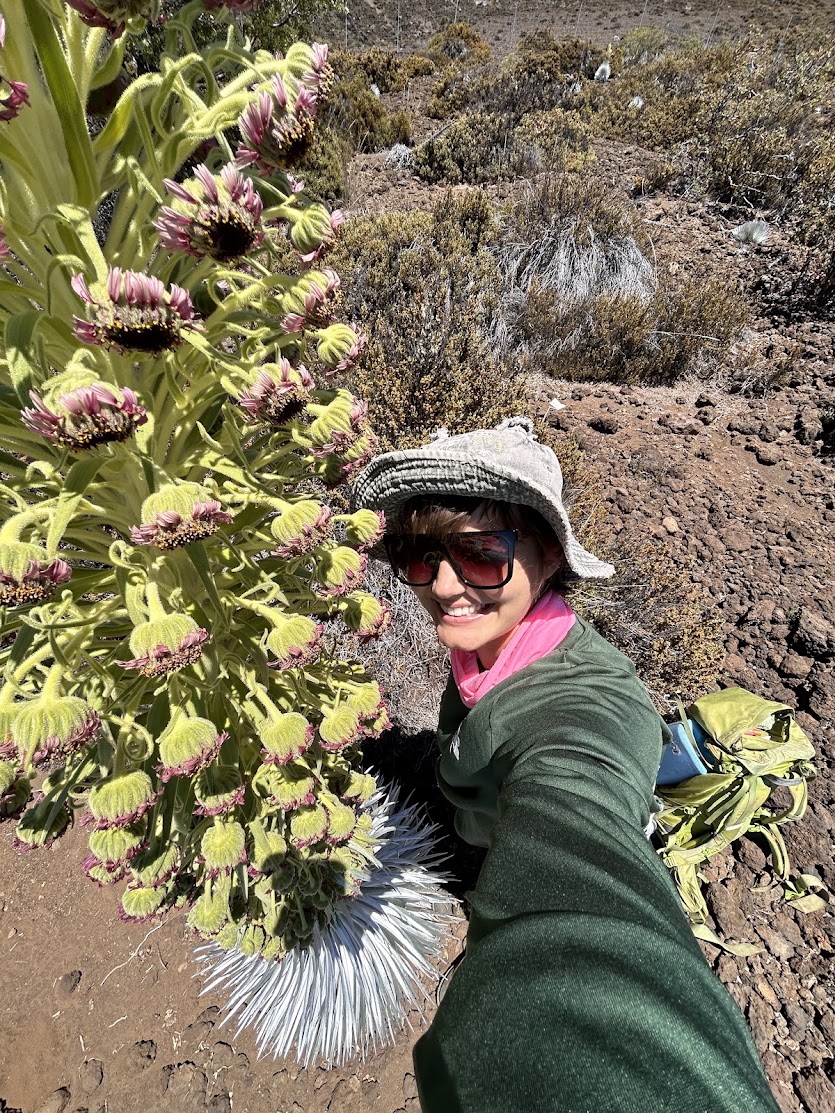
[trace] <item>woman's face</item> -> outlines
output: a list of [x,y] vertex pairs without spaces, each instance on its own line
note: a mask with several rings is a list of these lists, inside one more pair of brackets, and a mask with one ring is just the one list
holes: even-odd
[[[536,600],[542,583],[555,573],[561,562],[558,542],[554,541],[554,552],[543,557],[534,539],[520,536],[516,545],[513,575],[505,586],[492,590],[469,587],[462,582],[449,562],[445,559],[440,562],[436,577],[430,585],[412,589],[432,619],[441,643],[448,647],[477,652],[482,666],[490,668]],[[501,524],[486,521],[476,516],[470,516],[461,528],[462,532],[502,528]]]

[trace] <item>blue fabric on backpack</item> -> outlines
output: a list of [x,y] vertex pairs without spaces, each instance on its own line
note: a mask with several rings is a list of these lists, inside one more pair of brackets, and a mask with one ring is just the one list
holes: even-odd
[[656,781],[657,785],[673,785],[710,771],[710,758],[703,746],[708,736],[701,726],[693,718],[687,721],[696,743],[696,748],[692,745],[684,724],[680,721],[668,725],[673,739],[663,746],[661,762]]

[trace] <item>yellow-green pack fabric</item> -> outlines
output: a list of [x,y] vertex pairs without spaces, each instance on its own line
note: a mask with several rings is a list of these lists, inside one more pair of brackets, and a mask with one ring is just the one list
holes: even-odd
[[[749,944],[730,945],[720,940],[706,925],[708,911],[702,894],[698,870],[714,855],[726,849],[736,839],[751,832],[763,836],[770,848],[773,867],[787,899],[804,912],[821,907],[826,901],[813,890],[824,891],[820,880],[810,875],[792,876],[785,843],[778,826],[801,819],[807,807],[808,783],[815,775],[813,744],[796,722],[790,706],[764,699],[742,688],[731,688],[701,697],[686,710],[687,717],[699,723],[709,737],[705,745],[712,758],[713,770],[676,785],[657,788],[663,808],[656,818],[661,855],[674,874],[679,891],[696,935],[742,955],[760,949]],[[784,787],[791,797],[788,807],[778,808],[769,803],[773,790]]]

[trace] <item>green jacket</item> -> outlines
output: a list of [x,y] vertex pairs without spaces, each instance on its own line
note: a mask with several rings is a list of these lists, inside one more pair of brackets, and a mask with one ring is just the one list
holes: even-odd
[[439,780],[443,791],[458,807],[457,828],[464,839],[490,847],[473,895],[466,954],[427,1033],[416,1043],[414,1058],[422,1110],[431,1113],[778,1113],[753,1043],[735,1003],[707,965],[689,927],[669,874],[644,835],[661,751],[662,724],[629,661],[580,619],[558,649],[496,686],[468,713],[451,684],[441,706]]

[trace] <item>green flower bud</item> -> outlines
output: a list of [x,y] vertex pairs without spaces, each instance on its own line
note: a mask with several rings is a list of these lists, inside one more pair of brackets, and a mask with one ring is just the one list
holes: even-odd
[[14,842],[17,849],[26,850],[38,847],[47,847],[59,837],[68,825],[70,817],[65,808],[59,808],[53,816],[54,801],[44,799],[27,809],[17,824]]
[[259,872],[263,874],[271,873],[279,868],[284,861],[287,851],[287,843],[280,833],[276,831],[263,831],[254,835],[254,846],[251,861],[252,866]]
[[343,370],[357,359],[367,339],[351,327],[343,323],[333,323],[322,329],[317,333],[317,354],[319,358],[326,367],[336,370]]
[[283,509],[271,522],[271,532],[279,544],[275,555],[287,558],[304,555],[314,550],[328,537],[331,531],[331,511],[320,503],[310,499],[303,499],[294,503],[286,503]]
[[311,772],[303,766],[288,765],[281,767],[266,764],[259,767],[253,779],[253,786],[260,795],[269,799],[271,803],[285,811],[289,811],[312,803],[314,799],[314,778]]
[[315,576],[322,586],[322,594],[335,597],[344,595],[355,589],[361,582],[367,567],[367,560],[364,555],[346,546],[337,546],[337,548],[322,550],[315,564]]
[[284,939],[276,934],[267,939],[262,951],[261,956],[264,961],[280,961],[287,955],[287,948]]
[[163,848],[153,847],[143,851],[131,860],[130,866],[133,877],[145,887],[153,887],[164,885],[177,871],[180,861],[180,854],[178,846],[172,843]]
[[333,228],[329,211],[321,204],[315,203],[310,205],[295,218],[290,229],[290,238],[296,250],[302,255],[306,255],[317,252],[322,246],[333,239]]
[[94,831],[90,836],[88,843],[89,849],[96,860],[111,869],[126,862],[135,855],[142,845],[144,833],[134,828],[124,827],[122,828],[110,828]]
[[166,896],[164,888],[128,887],[123,895],[119,912],[120,918],[127,921],[145,921],[151,918],[160,911]]
[[364,592],[355,592],[348,597],[341,609],[342,617],[349,630],[361,638],[377,637],[390,627],[392,622],[391,608],[387,604]]
[[341,434],[353,441],[356,436],[351,418],[356,414],[357,399],[348,390],[339,389],[323,404],[310,403],[307,408],[314,420],[310,423],[309,432],[314,445],[321,447],[333,443],[334,434]]
[[276,661],[270,663],[272,667],[283,668],[297,668],[314,662],[320,656],[320,642],[324,627],[308,616],[284,613],[273,609],[271,619],[273,626],[267,637],[266,644],[268,650],[276,656]]
[[299,809],[293,814],[290,825],[290,841],[293,846],[300,849],[324,840],[328,830],[328,813],[319,803]]
[[372,775],[352,770],[349,774],[347,782],[341,793],[343,799],[359,803],[366,803],[377,789],[377,782]]
[[0,818],[4,818],[14,815],[27,803],[31,793],[31,783],[28,777],[19,775],[17,763],[13,761],[0,761]]
[[221,887],[215,887],[214,890],[205,889],[192,907],[187,917],[187,922],[190,927],[195,930],[204,938],[210,938],[218,934],[229,920],[228,893]]
[[91,855],[82,863],[82,868],[87,877],[101,887],[114,884],[122,880],[125,876],[124,869],[120,866],[110,869],[98,862],[96,858]]
[[383,702],[383,695],[379,684],[373,680],[365,683],[355,685],[349,690],[346,701],[347,705],[362,718],[367,718],[378,714],[380,706]]
[[370,547],[374,545],[382,538],[385,527],[385,519],[382,512],[365,509],[361,509],[344,519],[346,527],[346,542],[355,547]]
[[263,762],[283,765],[298,758],[309,748],[315,732],[313,727],[300,713],[291,712],[277,715],[270,719],[261,732],[262,752]]
[[252,956],[258,954],[262,951],[267,939],[264,929],[259,925],[250,923],[245,928],[238,941],[238,948],[243,955]]
[[112,778],[96,786],[91,790],[88,803],[90,810],[96,821],[97,828],[127,826],[134,823],[144,815],[155,803],[157,796],[150,778],[143,770],[137,770]]
[[229,920],[221,929],[215,937],[213,941],[226,950],[230,950],[237,946],[238,940],[240,933],[240,927],[238,923]]
[[244,828],[237,822],[217,819],[212,827],[205,832],[201,841],[201,853],[208,876],[230,872],[237,866],[246,861]]
[[204,718],[179,716],[169,725],[159,739],[160,764],[159,769],[161,780],[166,782],[173,776],[190,776],[209,765],[217,758],[223,743],[229,735],[225,732],[219,732],[213,723]]
[[202,816],[214,816],[225,814],[244,802],[245,788],[239,771],[234,767],[213,765],[203,770],[197,775],[194,785],[195,796],[199,805],[195,807],[195,813]]
[[55,696],[44,693],[33,700],[19,706],[11,728],[11,736],[22,763],[26,767],[56,756],[70,755],[98,736],[101,724],[98,716],[82,698]]
[[331,875],[329,887],[333,887],[338,896],[351,898],[359,895],[363,878],[361,862],[350,850],[347,846],[341,846],[333,850],[329,859]]
[[329,845],[335,846],[347,842],[351,837],[356,826],[357,817],[353,808],[339,801],[336,797],[329,793],[323,793],[320,798],[321,802],[328,814],[328,828],[326,837]]
[[345,704],[326,712],[319,728],[319,738],[321,747],[330,752],[338,752],[357,741],[361,734],[360,722],[357,713]]
[[144,500],[141,513],[141,521],[143,525],[154,523],[158,514],[168,511],[174,512],[185,518],[191,516],[195,503],[210,502],[214,497],[212,492],[197,483],[183,482],[165,484],[157,491],[153,493]]
[[135,544],[152,545],[163,550],[171,550],[205,538],[217,532],[221,524],[233,520],[208,488],[194,483],[183,482],[175,484],[167,484],[146,498],[142,506],[140,527],[132,527],[131,538]]

